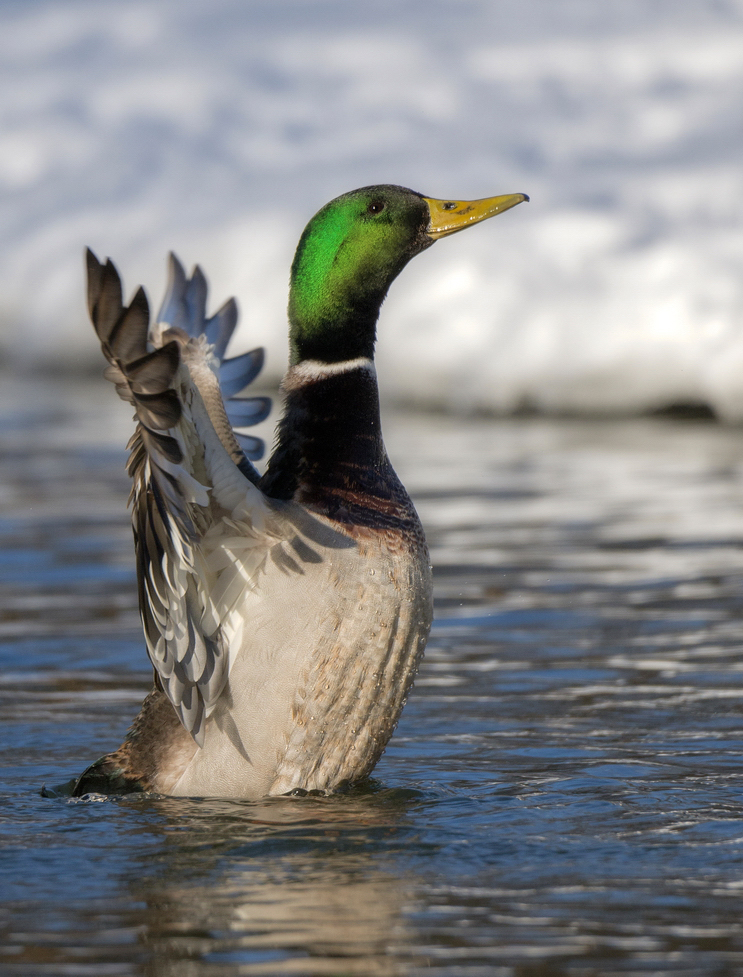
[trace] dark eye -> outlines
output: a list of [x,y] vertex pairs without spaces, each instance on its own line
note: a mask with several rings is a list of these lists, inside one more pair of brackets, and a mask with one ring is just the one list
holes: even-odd
[[368,213],[373,214],[377,214],[381,212],[385,209],[385,203],[382,201],[372,201],[368,207]]

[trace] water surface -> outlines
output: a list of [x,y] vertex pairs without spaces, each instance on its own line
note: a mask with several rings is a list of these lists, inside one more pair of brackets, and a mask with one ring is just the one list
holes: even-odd
[[743,433],[715,425],[652,419],[622,421],[472,420],[390,415],[384,421],[390,455],[414,497],[429,536],[436,580],[436,622],[423,667],[398,730],[371,781],[340,797],[275,799],[258,803],[142,797],[71,800],[41,798],[38,788],[76,776],[90,760],[118,745],[151,681],[138,621],[124,459],[130,412],[103,382],[4,384],[0,396],[0,971],[12,975],[231,977],[235,975],[492,975],[735,974],[743,971],[743,822],[741,818],[743,734]]

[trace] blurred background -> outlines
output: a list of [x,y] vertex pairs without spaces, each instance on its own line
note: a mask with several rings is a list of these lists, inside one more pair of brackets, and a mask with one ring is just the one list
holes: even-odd
[[98,369],[102,361],[83,307],[83,246],[116,260],[130,293],[141,282],[156,306],[162,295],[167,250],[203,267],[211,284],[211,309],[235,293],[243,315],[239,346],[267,345],[269,379],[278,380],[286,365],[286,297],[289,265],[301,230],[318,207],[341,192],[370,183],[394,181],[433,196],[473,198],[514,191],[528,192],[532,202],[439,245],[416,260],[393,287],[383,313],[379,352],[381,379],[388,399],[464,411],[638,412],[680,404],[706,404],[725,419],[743,419],[743,292],[741,238],[743,205],[743,4],[740,0],[400,0],[250,0],[94,0],[0,1],[0,188],[0,352],[9,369]]

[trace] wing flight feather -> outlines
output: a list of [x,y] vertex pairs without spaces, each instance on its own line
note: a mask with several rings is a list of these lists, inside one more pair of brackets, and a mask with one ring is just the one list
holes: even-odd
[[[268,527],[271,511],[256,484],[258,476],[232,432],[219,387],[220,363],[238,317],[234,301],[226,303],[210,320],[206,318],[207,284],[198,267],[189,280],[177,258],[171,254],[168,289],[155,327],[150,331],[148,300],[140,287],[127,307],[123,305],[120,277],[110,260],[103,264],[88,250],[88,304],[91,318],[109,365],[105,374],[115,385],[120,396],[135,407],[137,427],[129,443],[128,470],[133,482],[130,498],[136,550],[140,609],[148,652],[162,686],[185,727],[202,746],[205,723],[225,685],[231,661],[230,650],[241,628],[235,611],[250,594],[274,535]],[[229,394],[240,392],[262,366],[262,350],[226,361],[224,380]],[[245,426],[266,416],[269,404],[264,397],[237,401],[238,424]],[[262,444],[258,439],[240,435],[253,458]]]

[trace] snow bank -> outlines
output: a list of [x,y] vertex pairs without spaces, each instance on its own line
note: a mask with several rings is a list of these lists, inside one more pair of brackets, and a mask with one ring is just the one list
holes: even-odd
[[525,404],[552,410],[625,411],[703,399],[728,418],[743,419],[743,286],[740,270],[743,202],[743,2],[698,3],[694,0],[633,0],[601,5],[592,0],[381,0],[375,2],[292,0],[146,0],[0,2],[0,243],[0,348],[11,365],[98,363],[99,355],[82,306],[82,247],[115,259],[130,289],[142,281],[156,303],[164,283],[166,252],[173,247],[186,263],[202,263],[215,305],[234,292],[242,309],[241,344],[268,346],[270,371],[278,378],[286,362],[286,280],[294,246],[307,219],[331,196],[370,182],[397,182],[436,196],[478,197],[512,190],[528,192],[533,202],[444,242],[415,260],[393,287],[381,319],[379,370],[389,395],[455,407],[511,410]]

